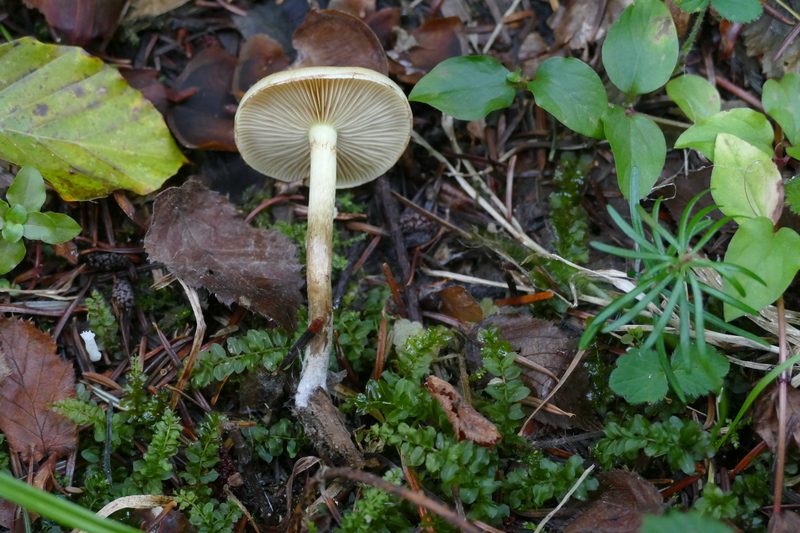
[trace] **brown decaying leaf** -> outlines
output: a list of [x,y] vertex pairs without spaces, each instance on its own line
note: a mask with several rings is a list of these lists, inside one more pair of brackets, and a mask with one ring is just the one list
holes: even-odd
[[464,322],[478,322],[483,320],[483,312],[481,308],[468,291],[462,286],[454,285],[428,295],[419,303],[424,307],[443,314]]
[[452,425],[459,441],[469,440],[481,446],[491,449],[501,440],[501,436],[495,426],[468,404],[463,399],[451,384],[434,376],[429,376],[426,383],[427,388],[433,398],[438,401]]
[[289,64],[289,60],[284,53],[283,47],[275,40],[265,34],[256,34],[246,40],[239,53],[239,60],[234,72],[232,90],[233,94],[239,99],[243,97],[246,91],[259,80],[269,75],[286,69]]
[[[556,384],[556,380],[535,367],[544,369],[551,374],[560,378],[577,352],[577,337],[548,321],[534,318],[530,315],[520,314],[495,315],[476,325],[476,329],[491,326],[499,327],[502,340],[508,342],[519,355],[517,364],[521,369],[521,379],[526,386],[532,390],[532,394],[541,399],[546,397]],[[585,397],[588,390],[588,380],[584,369],[581,365],[569,378],[570,381],[558,390],[552,400],[553,404],[565,411],[577,415],[570,417],[539,411],[535,417],[537,421],[557,427],[566,428],[577,427],[588,431],[600,429],[594,418],[593,410]],[[471,357],[467,360],[474,364],[479,364],[480,358]]]
[[234,115],[230,110],[235,109],[236,101],[230,92],[235,67],[237,63],[237,58],[220,47],[211,47],[201,51],[191,60],[176,81],[174,87],[175,92],[182,92],[191,88],[198,88],[196,94],[173,106],[169,112],[167,121],[172,132],[180,143],[188,148],[237,151],[233,133]]
[[12,373],[0,383],[0,428],[8,440],[11,450],[19,453],[23,461],[39,462],[45,454],[65,455],[77,446],[77,431],[73,422],[53,411],[51,405],[63,399],[74,396],[75,379],[72,365],[62,360],[56,353],[56,346],[51,336],[38,330],[33,324],[21,320],[2,318],[0,322],[0,346],[3,350]]
[[[777,384],[772,384],[765,392],[760,395],[755,404],[753,415],[755,422],[755,430],[773,453],[777,453],[778,417],[777,410],[778,388]],[[794,415],[800,416],[800,391],[792,387],[787,387],[787,421]],[[786,436],[792,439],[799,448],[800,446],[800,423],[794,425],[794,432]]]
[[289,239],[276,231],[255,228],[245,223],[240,212],[219,194],[194,181],[189,181],[180,188],[174,187],[163,191],[156,199],[152,224],[145,238],[145,247],[151,261],[163,263],[176,275],[193,287],[202,286],[215,293],[218,299],[227,305],[235,302],[272,319],[285,329],[293,333],[296,329],[302,279],[299,273],[300,265],[296,258],[296,245]]
[[359,19],[340,11],[314,9],[307,14],[304,22],[295,32],[292,39],[293,46],[299,54],[293,68],[316,66],[353,66],[371,69],[388,76],[388,66],[385,53],[377,37],[367,25]]
[[406,49],[407,44],[398,42],[394,50],[388,53],[392,60],[390,64],[391,72],[397,75],[401,82],[415,84],[427,73],[444,60],[463,55],[464,51],[460,39],[464,32],[464,27],[459,17],[447,17],[428,20],[411,33],[416,41],[416,45]]
[[0,346],[0,384],[2,384],[2,381],[12,373],[12,370],[5,354],[5,352],[2,346]]
[[400,26],[401,18],[401,13],[399,8],[387,7],[367,16],[364,21],[373,31],[384,48],[388,49],[394,41],[394,28]]
[[780,513],[771,515],[768,526],[768,533],[797,533],[800,529],[800,515],[790,511],[783,511]]
[[635,473],[618,470],[611,470],[598,475],[599,487],[592,495],[592,502],[585,511],[565,528],[563,533],[637,533],[641,525],[644,515],[649,514],[659,515],[663,513],[663,499],[655,487]]
[[375,12],[376,6],[376,0],[331,0],[326,9],[341,11],[358,18],[364,19],[369,15]]
[[24,0],[28,8],[35,8],[44,14],[49,25],[57,29],[63,34],[68,44],[83,46],[95,39],[107,40],[111,38],[119,23],[125,0]]

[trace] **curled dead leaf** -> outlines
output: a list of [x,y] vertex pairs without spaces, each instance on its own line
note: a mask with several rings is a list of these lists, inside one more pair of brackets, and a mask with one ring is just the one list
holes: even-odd
[[411,39],[399,40],[394,49],[387,54],[392,60],[390,64],[391,72],[396,75],[401,82],[415,84],[426,74],[441,62],[447,59],[464,55],[465,51],[461,40],[464,34],[464,26],[458,17],[429,19],[410,34]]
[[294,33],[292,43],[298,54],[297,61],[293,64],[293,68],[316,66],[353,66],[371,69],[388,76],[388,67],[386,55],[377,37],[367,25],[357,18],[340,11],[330,10],[311,10],[303,23]]
[[265,34],[256,34],[246,40],[239,53],[239,60],[234,72],[232,90],[237,99],[241,99],[249,88],[259,80],[271,74],[284,70],[289,66],[289,62],[280,43]]
[[446,315],[464,322],[478,322],[483,320],[483,311],[469,292],[462,286],[455,285],[427,295],[420,303],[423,307]]
[[[773,453],[777,453],[778,419],[777,408],[778,388],[777,384],[773,384],[759,396],[755,403],[753,415],[755,423],[755,430]],[[794,416],[800,417],[800,391],[792,387],[787,387],[787,421]],[[786,435],[800,448],[800,424],[793,424],[794,429],[793,433]]]
[[35,8],[45,15],[48,24],[62,33],[69,45],[83,46],[96,39],[109,40],[116,30],[121,17],[123,8],[126,4],[125,0],[25,0],[25,4],[30,8]]
[[433,398],[437,400],[454,428],[458,441],[469,440],[481,446],[491,449],[503,438],[493,424],[480,414],[462,398],[451,384],[434,376],[429,376],[426,383],[427,388]]
[[296,329],[302,279],[299,273],[300,265],[296,258],[296,245],[289,239],[276,231],[252,227],[244,221],[240,212],[221,195],[194,181],[189,181],[181,187],[173,187],[162,192],[156,199],[152,224],[145,238],[145,246],[151,261],[163,263],[177,276],[193,287],[203,286],[215,294],[219,300],[227,305],[236,302],[273,320],[284,329],[294,333]]
[[56,355],[56,346],[51,336],[39,330],[31,323],[16,319],[0,319],[0,348],[4,353],[11,372],[0,384],[0,429],[5,435],[12,451],[18,453],[24,462],[38,462],[47,454],[62,456],[75,449],[78,441],[75,423],[52,410],[51,406],[60,400],[74,396],[75,380],[73,366]]

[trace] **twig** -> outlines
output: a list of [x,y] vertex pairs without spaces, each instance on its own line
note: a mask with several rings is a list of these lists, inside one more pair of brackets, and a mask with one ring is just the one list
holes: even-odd
[[585,470],[581,476],[555,508],[540,522],[534,532],[535,533],[540,533],[549,520],[565,505],[571,496],[594,469],[596,465],[592,465]]
[[[189,354],[184,361],[183,370],[176,386],[177,391],[182,391],[186,386],[190,378],[193,367],[201,348],[206,330],[206,325],[204,319],[202,310],[197,292],[186,284],[182,279],[178,278],[178,280],[184,289],[195,316],[197,326],[195,333],[191,350]],[[174,410],[180,398],[180,396],[176,390],[171,397],[170,407]]]
[[[783,488],[786,448],[787,395],[788,374],[785,370],[778,376],[778,435],[773,508],[773,515],[780,515]],[[787,358],[787,350],[783,294],[777,300],[779,335],[779,365],[784,363]]]
[[370,473],[350,468],[330,468],[318,473],[317,477],[324,479],[343,477],[372,486],[393,494],[414,504],[423,507],[445,519],[454,525],[469,533],[482,533],[481,529],[461,517],[455,512],[446,506],[431,499],[425,495],[394,484]]

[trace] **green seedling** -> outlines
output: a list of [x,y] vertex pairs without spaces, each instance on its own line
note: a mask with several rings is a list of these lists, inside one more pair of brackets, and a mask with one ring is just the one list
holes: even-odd
[[31,240],[37,240],[50,244],[60,244],[77,236],[81,230],[80,226],[69,216],[57,213],[40,211],[46,199],[46,191],[43,177],[34,167],[26,166],[21,169],[7,191],[7,202],[0,200],[0,274],[6,274],[19,264],[25,256],[26,250],[21,237]]

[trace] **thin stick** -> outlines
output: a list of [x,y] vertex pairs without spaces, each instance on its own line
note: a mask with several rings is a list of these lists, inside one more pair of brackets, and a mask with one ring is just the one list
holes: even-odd
[[594,464],[588,467],[558,505],[541,521],[533,533],[540,533],[549,520],[565,505],[571,496],[594,469],[595,465]]
[[173,392],[170,404],[172,410],[174,410],[180,398],[179,391],[183,391],[189,381],[193,367],[201,348],[206,330],[206,325],[204,319],[202,310],[197,292],[186,284],[182,279],[178,278],[178,280],[184,289],[193,311],[197,325],[190,354],[184,360],[183,370],[176,386],[177,391]]
[[[788,375],[785,370],[778,376],[778,435],[773,508],[773,515],[780,515],[783,490],[786,444],[787,398]],[[787,349],[783,294],[777,300],[779,335],[779,364],[783,364],[787,358]]]

